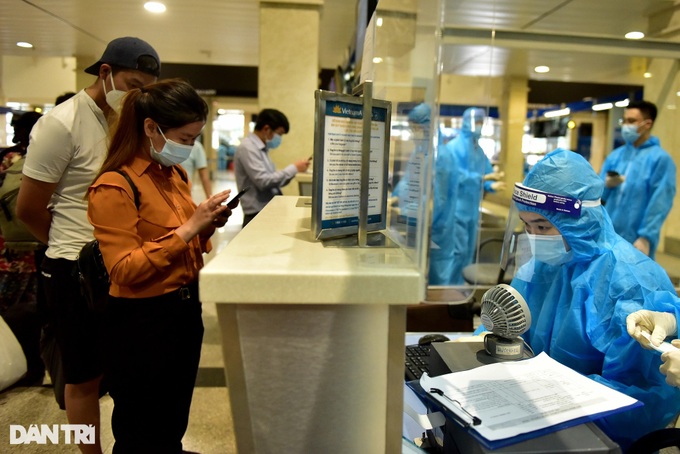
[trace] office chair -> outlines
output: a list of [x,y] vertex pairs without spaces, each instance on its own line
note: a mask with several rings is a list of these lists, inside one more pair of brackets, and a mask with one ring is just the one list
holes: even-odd
[[514,263],[510,263],[507,270],[503,270],[499,264],[503,242],[503,238],[488,238],[480,243],[478,259],[476,262],[467,266],[463,269],[463,276],[466,282],[470,284],[490,287],[502,283],[509,284],[514,276]]

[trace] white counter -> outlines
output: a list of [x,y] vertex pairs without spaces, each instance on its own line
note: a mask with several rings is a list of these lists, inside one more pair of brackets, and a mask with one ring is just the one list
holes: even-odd
[[298,187],[299,195],[304,196],[312,196],[313,188],[312,183],[313,185],[313,176],[312,172],[301,172],[296,175],[295,179],[298,183]]
[[217,304],[234,426],[239,453],[321,452],[326,453],[368,452],[401,452],[404,340],[406,305],[419,303],[423,280],[413,264],[400,248],[327,248],[311,237],[311,199],[281,195],[276,198],[202,270],[200,280],[201,300]]

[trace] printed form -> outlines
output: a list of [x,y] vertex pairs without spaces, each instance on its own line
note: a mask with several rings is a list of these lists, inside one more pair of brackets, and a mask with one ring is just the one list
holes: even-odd
[[[432,377],[424,374],[420,381],[421,388],[465,421],[469,421],[472,428],[489,441],[500,440],[531,432],[586,417],[593,419],[595,415],[624,410],[628,407],[642,405],[639,401],[580,374],[550,358],[547,354],[542,353],[535,357],[522,361],[498,363],[479,367],[474,369]],[[473,425],[472,417],[478,418],[477,424]]]

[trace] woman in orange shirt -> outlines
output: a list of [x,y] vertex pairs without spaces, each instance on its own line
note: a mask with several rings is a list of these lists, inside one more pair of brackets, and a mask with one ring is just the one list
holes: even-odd
[[[108,366],[104,375],[114,402],[112,428],[115,439],[113,453],[181,453],[183,436],[187,426],[193,389],[199,362],[203,331],[200,302],[198,298],[198,276],[203,264],[202,254],[211,248],[209,239],[216,227],[224,225],[231,212],[223,203],[229,196],[229,190],[218,193],[196,206],[192,199],[185,172],[178,164],[188,156],[195,140],[204,127],[208,112],[208,106],[188,83],[175,79],[128,91],[116,126],[107,157],[97,178],[89,190],[88,217],[93,226],[111,281],[107,311]],[[139,207],[130,183],[117,170],[125,172],[137,189]]]

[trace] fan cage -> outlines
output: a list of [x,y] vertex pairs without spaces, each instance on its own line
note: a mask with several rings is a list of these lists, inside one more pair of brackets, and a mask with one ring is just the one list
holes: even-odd
[[515,338],[527,331],[530,324],[530,316],[525,302],[519,293],[507,285],[502,284],[491,289],[484,294],[481,305],[481,319],[482,323],[486,329],[500,336],[510,338]]

